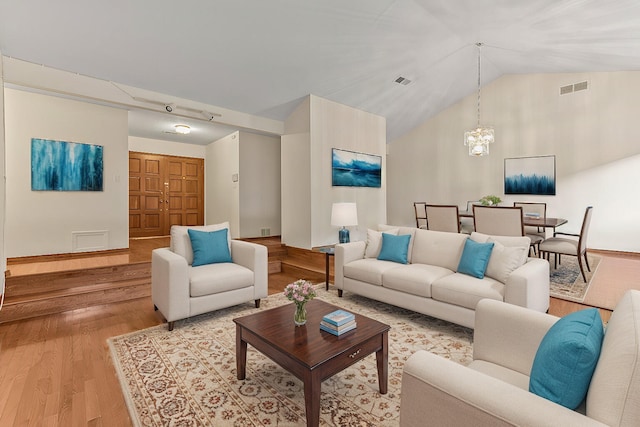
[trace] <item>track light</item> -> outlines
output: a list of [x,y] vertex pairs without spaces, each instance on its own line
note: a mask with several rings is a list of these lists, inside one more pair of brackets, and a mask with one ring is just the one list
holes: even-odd
[[201,111],[201,115],[207,120],[209,121],[213,121],[214,120],[216,116],[221,116],[218,114],[216,114],[205,111]]
[[176,105],[172,103],[173,104],[165,104],[165,110],[170,113],[176,108]]

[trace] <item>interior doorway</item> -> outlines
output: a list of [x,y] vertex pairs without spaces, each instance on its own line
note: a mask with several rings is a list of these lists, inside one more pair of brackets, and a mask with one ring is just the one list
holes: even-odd
[[185,225],[192,226],[204,224],[204,159],[161,155],[136,152],[129,152],[129,237],[138,237],[164,236],[169,234],[170,226],[175,225]]

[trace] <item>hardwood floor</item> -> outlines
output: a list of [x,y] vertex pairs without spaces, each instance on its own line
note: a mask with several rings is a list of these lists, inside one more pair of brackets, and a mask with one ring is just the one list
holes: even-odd
[[[126,302],[98,306],[4,324],[0,324],[0,425],[69,426],[126,426],[131,424],[118,380],[108,351],[107,338],[146,328],[163,323],[161,316],[154,310],[149,297]],[[606,253],[600,266],[610,264],[614,267],[597,271],[597,278],[608,284],[609,289],[640,274],[640,258]],[[138,260],[149,257],[152,247],[167,246],[167,242],[143,239],[132,241],[129,257]],[[281,292],[285,285],[299,278],[298,273],[273,273],[269,277],[270,293]],[[560,316],[585,307],[581,305],[552,298],[550,313]],[[43,265],[35,262],[30,266],[36,269],[62,268],[53,264]],[[627,260],[624,268],[615,268],[620,259]],[[610,311],[601,310],[604,321],[608,320]],[[50,260],[49,263],[62,263],[68,260]],[[600,292],[607,294],[607,285]],[[13,275],[15,266],[9,265]]]

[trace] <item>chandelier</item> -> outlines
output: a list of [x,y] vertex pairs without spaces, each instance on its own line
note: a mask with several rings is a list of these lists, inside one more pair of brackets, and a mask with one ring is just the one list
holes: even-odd
[[476,43],[478,50],[478,79],[477,102],[477,126],[475,129],[465,132],[464,139],[464,145],[469,147],[469,156],[483,156],[489,154],[489,144],[494,143],[494,130],[492,127],[480,126],[480,111],[481,89],[481,51],[482,43]]

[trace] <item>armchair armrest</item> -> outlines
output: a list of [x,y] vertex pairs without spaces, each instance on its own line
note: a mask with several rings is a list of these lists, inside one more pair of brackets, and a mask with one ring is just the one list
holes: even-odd
[[152,299],[153,303],[160,311],[168,322],[182,319],[190,316],[190,291],[188,269],[189,267],[185,258],[173,252],[168,248],[160,248],[152,251]]
[[400,427],[424,426],[427,420],[430,425],[453,426],[463,425],[484,426],[509,426],[513,425],[530,426],[604,426],[604,424],[503,381],[422,350],[413,354],[407,361],[403,370],[401,389]]
[[538,258],[529,258],[527,262],[515,270],[509,275],[505,284],[505,302],[524,307],[541,312],[546,312],[549,307],[550,296],[549,265],[548,261]]
[[233,263],[244,266],[254,272],[254,300],[268,297],[268,252],[266,246],[250,242],[239,240],[231,240],[231,253]]
[[482,299],[476,306],[473,353],[473,359],[485,361],[502,366],[529,376],[535,355],[542,339],[549,329],[558,319],[557,317],[499,301],[488,299]]
[[337,244],[335,247],[334,259],[335,264],[334,273],[335,286],[339,289],[343,289],[344,275],[343,267],[350,262],[364,258],[366,246],[366,242],[362,241],[349,242],[351,243]]

